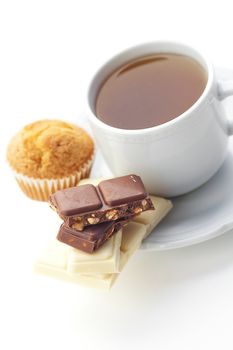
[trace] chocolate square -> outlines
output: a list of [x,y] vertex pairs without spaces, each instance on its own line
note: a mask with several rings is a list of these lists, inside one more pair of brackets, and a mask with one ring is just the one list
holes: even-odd
[[144,186],[142,182],[140,177],[136,175],[129,175],[102,181],[98,186],[98,187],[104,200],[105,204],[112,206],[114,206],[129,203],[138,200],[146,198],[147,194]]
[[55,203],[61,215],[70,216],[82,213],[89,211],[96,210],[102,207],[102,203],[96,190],[95,186],[87,184],[89,185],[86,185],[75,187],[70,188],[56,192],[55,194],[51,196]]

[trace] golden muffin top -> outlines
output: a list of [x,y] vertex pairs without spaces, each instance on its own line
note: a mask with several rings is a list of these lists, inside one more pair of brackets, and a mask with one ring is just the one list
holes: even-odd
[[26,126],[18,133],[14,136],[9,145],[7,151],[7,158],[12,168],[17,172],[30,177],[43,179],[62,178],[70,175],[79,170],[82,165],[92,158],[94,148],[94,144],[90,136],[82,129],[72,124],[57,120],[41,120]]

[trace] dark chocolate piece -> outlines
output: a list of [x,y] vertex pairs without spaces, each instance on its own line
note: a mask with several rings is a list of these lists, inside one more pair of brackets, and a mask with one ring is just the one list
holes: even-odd
[[56,192],[54,196],[55,201],[60,211],[61,215],[69,216],[98,209],[102,207],[102,203],[99,197],[95,187],[92,185],[89,184],[81,186],[73,188],[69,188],[65,190]]
[[110,206],[114,206],[129,203],[137,200],[144,199],[147,195],[146,191],[140,177],[135,175],[128,175],[130,176],[125,176],[102,181],[99,185],[99,188],[105,203]]
[[123,226],[127,224],[129,220],[123,220],[107,222],[97,225],[92,225],[88,226],[81,232],[74,229],[63,224],[61,226],[57,236],[58,240],[75,248],[83,251],[88,253],[92,253],[105,243],[111,236],[120,230]]
[[133,175],[130,175],[102,181],[98,186],[88,185],[78,186],[56,192],[50,198],[50,203],[53,209],[55,209],[61,218],[65,221],[66,225],[76,229],[77,230],[82,231],[85,226],[99,224],[103,222],[121,219],[130,216],[137,215],[144,211],[154,209],[151,199],[148,196],[140,177]]

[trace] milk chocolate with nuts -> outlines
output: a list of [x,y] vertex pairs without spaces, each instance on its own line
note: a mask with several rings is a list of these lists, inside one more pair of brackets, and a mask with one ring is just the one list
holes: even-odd
[[74,187],[59,191],[54,194],[50,197],[50,203],[52,208],[56,210],[59,215],[65,222],[65,224],[79,231],[83,230],[85,226],[99,224],[108,221],[113,221],[139,214],[144,211],[154,209],[152,202],[147,193],[140,177],[136,175],[128,175],[126,176],[118,177],[100,182],[98,186],[89,185],[85,185]]
[[97,225],[92,225],[88,226],[81,232],[74,229],[65,225],[65,224],[61,225],[60,229],[57,236],[58,240],[75,248],[83,251],[88,253],[92,253],[95,251],[124,226],[128,223],[129,220],[125,219],[122,220],[107,222]]

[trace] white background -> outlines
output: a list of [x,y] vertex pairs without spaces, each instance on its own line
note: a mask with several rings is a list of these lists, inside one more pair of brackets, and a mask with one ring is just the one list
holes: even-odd
[[149,1],[106,1],[34,0],[24,1],[0,0],[0,206],[1,227],[0,234],[0,349],[78,349],[82,350],[149,349],[168,350],[181,349],[233,349],[233,234],[229,233],[217,239],[192,247],[157,253],[138,252],[129,264],[116,285],[109,294],[68,284],[40,276],[34,276],[32,272],[33,262],[48,240],[55,236],[60,222],[46,204],[31,201],[22,194],[13,179],[5,162],[6,145],[13,134],[25,124],[41,118],[59,118],[79,123],[79,117],[85,114],[85,97],[87,83],[97,67],[114,54],[129,46],[147,41],[166,39],[182,41],[199,48],[210,56],[215,65],[233,68],[233,13],[229,1]]

